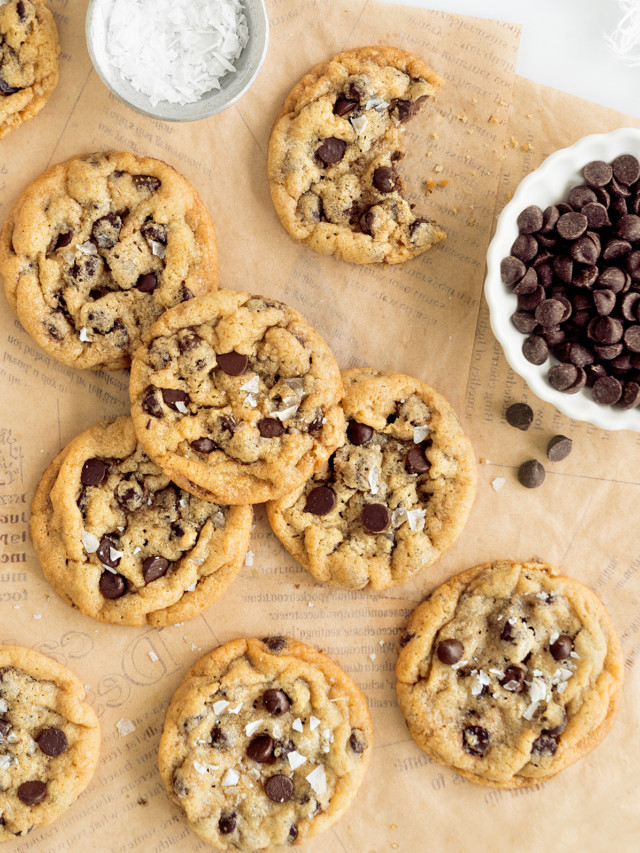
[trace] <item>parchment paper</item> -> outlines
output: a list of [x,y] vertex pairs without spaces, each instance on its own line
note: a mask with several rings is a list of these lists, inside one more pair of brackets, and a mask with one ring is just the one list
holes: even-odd
[[[350,809],[333,829],[304,846],[305,853],[382,853],[388,851],[633,850],[640,821],[638,802],[638,675],[632,664],[639,648],[640,536],[636,529],[638,437],[577,426],[536,400],[510,371],[491,335],[481,294],[485,255],[495,214],[520,178],[550,151],[588,132],[630,123],[623,117],[519,80],[512,98],[519,32],[516,26],[355,0],[269,0],[271,39],[266,63],[253,89],[230,110],[195,125],[169,125],[142,118],[113,99],[91,69],[83,39],[85,1],[52,0],[62,43],[61,82],[40,117],[6,137],[0,146],[0,218],[4,218],[20,192],[48,165],[95,149],[126,148],[168,160],[195,184],[212,214],[218,231],[222,286],[275,296],[297,307],[326,338],[343,367],[362,365],[406,372],[430,382],[454,403],[481,459],[478,495],[467,529],[443,561],[418,580],[376,596],[321,587],[280,547],[259,507],[251,545],[253,559],[221,600],[193,621],[161,630],[103,626],[64,605],[44,580],[28,538],[32,493],[47,462],[79,431],[104,418],[127,412],[127,373],[78,372],[57,364],[34,345],[4,303],[0,316],[2,412],[0,416],[0,640],[34,647],[70,666],[84,681],[103,728],[103,755],[93,783],[64,818],[6,846],[8,851],[189,852],[206,849],[165,797],[156,768],[157,745],[168,700],[187,668],[205,651],[236,636],[287,632],[324,650],[350,673],[369,699],[376,739],[371,767]],[[612,733],[597,751],[547,784],[512,793],[479,788],[429,760],[411,740],[396,704],[394,670],[398,637],[411,610],[434,587],[453,574],[488,558],[536,556],[549,560],[598,590],[620,630],[629,666],[624,706]],[[266,148],[272,121],[288,91],[312,65],[347,47],[376,43],[403,46],[422,56],[447,80],[438,97],[407,129],[408,157],[401,162],[418,210],[439,220],[449,239],[426,255],[404,265],[385,268],[356,267],[301,248],[287,236],[272,208],[266,178]],[[574,454],[551,470],[542,489],[528,492],[517,485],[514,468],[524,459],[542,452],[549,436],[558,430],[575,438]],[[536,410],[535,427],[523,434],[505,425],[504,402],[528,399]],[[124,717],[134,722],[134,733],[120,738],[115,723]],[[506,479],[500,492],[490,486],[497,476]]]

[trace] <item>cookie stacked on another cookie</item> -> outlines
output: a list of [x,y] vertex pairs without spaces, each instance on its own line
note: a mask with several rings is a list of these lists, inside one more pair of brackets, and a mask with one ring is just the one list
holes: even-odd
[[56,26],[53,16],[46,4],[46,0],[12,0],[0,6],[0,139],[21,124],[33,118],[44,106],[58,83],[58,58],[60,51]]
[[364,697],[350,678],[325,655],[294,639],[275,637],[233,640],[206,655],[185,675],[168,708],[159,750],[159,770],[168,795],[186,815],[191,827],[201,838],[218,849],[248,851],[273,849],[299,844],[331,826],[350,804],[363,778],[372,752],[372,724]]
[[346,419],[339,447],[316,473],[295,491],[266,506],[271,527],[289,552],[319,580],[341,587],[377,590],[403,583],[435,563],[460,534],[466,522],[475,493],[476,471],[473,449],[449,403],[429,385],[405,375],[367,369],[352,369],[341,373],[346,391],[341,403]]
[[620,699],[623,681],[623,659],[619,640],[604,606],[590,589],[545,563],[502,561],[476,566],[440,586],[410,616],[397,664],[397,696],[412,736],[427,754],[474,782],[504,788],[527,786],[549,778],[596,747],[611,728]]
[[85,702],[85,693],[81,683],[66,667],[32,650],[14,646],[0,646],[0,842],[14,840],[16,836],[24,836],[34,827],[50,823],[68,809],[89,783],[98,761],[100,746],[100,732],[99,721],[91,707]]

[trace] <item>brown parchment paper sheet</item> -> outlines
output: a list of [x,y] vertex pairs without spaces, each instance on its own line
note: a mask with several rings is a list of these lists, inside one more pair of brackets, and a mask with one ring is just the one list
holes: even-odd
[[[170,125],[139,117],[107,92],[91,68],[82,37],[87,0],[49,0],[58,21],[62,52],[60,86],[39,118],[7,136],[0,145],[0,219],[4,219],[21,191],[48,165],[91,150],[124,148],[165,159],[185,174],[199,190],[217,225],[223,286],[280,297],[302,311],[328,341],[342,367],[366,365],[413,374],[431,383],[453,402],[482,459],[478,496],[467,528],[456,546],[424,578],[381,594],[367,595],[321,587],[289,557],[271,532],[259,507],[251,545],[253,557],[224,597],[195,620],[161,630],[103,626],[65,606],[43,579],[28,536],[30,502],[38,479],[51,458],[84,427],[127,411],[127,373],[76,372],[53,361],[34,345],[4,303],[0,316],[0,590],[1,640],[31,646],[70,666],[82,679],[103,726],[102,758],[93,783],[69,812],[50,827],[5,845],[8,851],[188,852],[206,849],[165,797],[156,768],[157,745],[168,700],[187,668],[205,651],[236,636],[287,632],[324,650],[349,672],[367,696],[374,720],[375,744],[370,770],[350,809],[333,829],[304,846],[305,853],[380,853],[384,851],[633,850],[638,828],[638,675],[633,665],[639,644],[640,538],[635,526],[637,436],[608,434],[570,422],[536,400],[508,368],[490,332],[481,294],[485,255],[494,216],[517,181],[548,152],[588,132],[630,123],[623,117],[519,80],[512,96],[519,30],[512,25],[357,0],[268,0],[272,36],[265,66],[251,91],[226,112],[193,125]],[[514,793],[479,788],[429,760],[410,739],[395,700],[394,670],[398,637],[411,610],[434,587],[454,573],[489,558],[537,556],[548,559],[595,588],[604,598],[620,631],[629,666],[624,706],[612,733],[597,751],[550,783]],[[312,65],[347,47],[381,43],[407,47],[427,60],[447,80],[438,97],[408,128],[404,173],[418,210],[436,217],[449,233],[448,241],[408,264],[380,269],[351,266],[300,247],[285,234],[272,208],[266,178],[266,149],[272,122],[287,92]],[[514,468],[524,458],[541,453],[549,435],[559,430],[574,437],[575,453],[552,470],[542,489],[529,493],[517,485]],[[503,415],[505,401],[528,399],[536,409],[535,425],[525,435],[506,426]],[[133,721],[136,731],[122,739],[114,726],[122,717]],[[426,195],[424,179],[449,182]],[[499,493],[490,484],[497,476],[506,480]]]

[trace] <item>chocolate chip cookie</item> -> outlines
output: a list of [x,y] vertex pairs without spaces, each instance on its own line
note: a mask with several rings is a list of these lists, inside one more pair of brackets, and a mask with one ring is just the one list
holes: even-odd
[[554,567],[540,562],[503,561],[480,565],[457,576],[434,591],[410,616],[397,664],[398,698],[411,734],[421,748],[438,762],[448,765],[473,782],[503,788],[522,787],[547,779],[594,748],[610,730],[622,692],[623,662],[619,640],[605,608],[592,591],[571,578],[560,576]]
[[0,6],[0,139],[22,123],[30,120],[43,108],[58,82],[58,58],[60,51],[56,26],[53,16],[46,4],[46,0],[12,0]]
[[347,418],[339,447],[313,477],[294,492],[266,505],[271,527],[289,552],[319,580],[347,588],[380,590],[401,583],[432,565],[457,538],[467,519],[475,493],[476,471],[473,450],[448,402],[431,387],[412,377],[367,369],[353,369],[342,372],[345,394],[341,404]]
[[208,213],[194,188],[167,163],[127,153],[107,152],[73,159],[45,171],[23,194],[12,211],[0,235],[0,269],[8,300],[26,330],[48,353],[74,368],[113,369],[127,367],[146,330],[166,309],[217,287],[218,274],[215,230]]
[[16,836],[25,836],[33,827],[49,824],[70,807],[90,782],[98,760],[100,745],[100,726],[94,711],[85,701],[85,693],[81,683],[66,667],[30,649],[6,645],[0,647],[0,842],[14,840]]
[[219,598],[240,571],[249,543],[253,510],[246,506],[227,507],[202,500],[174,485],[148,457],[138,442],[129,416],[95,425],[72,441],[48,467],[34,497],[31,525],[32,540],[46,577],[65,601],[101,621],[121,624],[161,626],[171,624],[195,616]]
[[339,369],[327,345],[298,312],[278,301],[222,289],[166,312],[151,329],[132,363],[130,390],[134,425],[141,445],[173,481],[198,496],[224,503],[253,503],[274,499],[298,487],[322,464],[339,443],[344,416],[338,403],[343,392]]
[[301,844],[333,824],[348,807],[364,776],[372,750],[372,726],[365,699],[354,683],[337,665],[315,649],[289,638],[235,639],[204,656],[187,674],[169,705],[159,749],[159,770],[168,795],[184,812],[193,831],[217,849],[248,851],[273,849]]
[[443,80],[421,60],[406,51],[389,47],[364,47],[344,52],[317,66],[300,81],[287,98],[275,122],[269,145],[268,172],[273,202],[284,227],[296,239],[323,254],[331,254],[354,263],[397,263],[421,254],[447,235],[433,222],[417,214],[405,196],[397,164],[404,155],[403,130],[425,100],[434,97]]

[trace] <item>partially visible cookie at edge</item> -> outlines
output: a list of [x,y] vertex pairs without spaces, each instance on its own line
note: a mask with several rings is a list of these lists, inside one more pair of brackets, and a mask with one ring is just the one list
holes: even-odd
[[349,806],[365,774],[372,751],[372,724],[364,696],[338,665],[313,648],[290,638],[274,636],[263,639],[236,639],[206,654],[185,676],[168,709],[159,748],[159,770],[168,796],[185,814],[192,830],[216,849],[243,851],[280,849],[301,844],[331,826]]
[[0,139],[21,124],[34,118],[45,105],[56,86],[59,78],[58,61],[60,50],[56,25],[52,14],[44,0],[11,0],[0,7]]
[[162,161],[125,152],[101,152],[78,157],[50,168],[27,187],[11,211],[0,235],[0,269],[8,301],[26,330],[45,351],[62,362],[74,368],[115,369],[127,367],[145,332],[166,309],[218,287],[218,260],[215,230],[209,214],[195,189],[180,173]]
[[434,98],[443,79],[417,57],[402,49],[381,46],[356,48],[340,54],[312,69],[289,94],[274,124],[269,142],[268,173],[273,203],[282,223],[290,235],[321,254],[331,254],[354,263],[397,263],[418,256],[447,236],[434,222],[420,215],[404,196],[397,163],[404,156],[403,129],[425,101]]
[[401,374],[364,369],[342,371],[345,393],[341,403],[346,419],[341,442],[328,461],[298,490],[266,505],[272,529],[290,553],[320,581],[347,588],[379,590],[403,583],[435,563],[459,536],[467,520],[476,490],[476,468],[473,450],[449,402],[423,381]]
[[612,727],[621,696],[623,681],[623,660],[619,639],[603,604],[590,589],[546,563],[503,560],[471,568],[436,589],[412,614],[403,637],[396,670],[399,704],[415,742],[431,757],[476,783],[502,788],[519,788],[548,779],[596,747]]
[[206,609],[224,593],[242,567],[251,536],[252,510],[247,506],[224,506],[201,500],[173,484],[147,456],[138,442],[129,416],[96,425],[75,438],[52,462],[45,472],[34,497],[31,524],[32,540],[46,578],[66,602],[100,621],[119,624],[164,626],[191,618]]
[[80,680],[64,666],[39,653],[26,648],[8,645],[0,647],[0,842],[15,840],[16,836],[24,836],[34,827],[48,824],[60,817],[75,801],[90,782],[98,761],[100,746],[100,728],[97,716],[85,700],[85,692]]
[[138,350],[132,365],[130,388],[132,417],[139,440],[147,452],[174,482],[202,498],[227,503],[256,503],[276,498],[300,486],[326,459],[339,442],[344,418],[339,402],[343,391],[339,369],[327,344],[296,310],[277,300],[222,289],[179,306],[165,313],[149,331],[145,345]]

